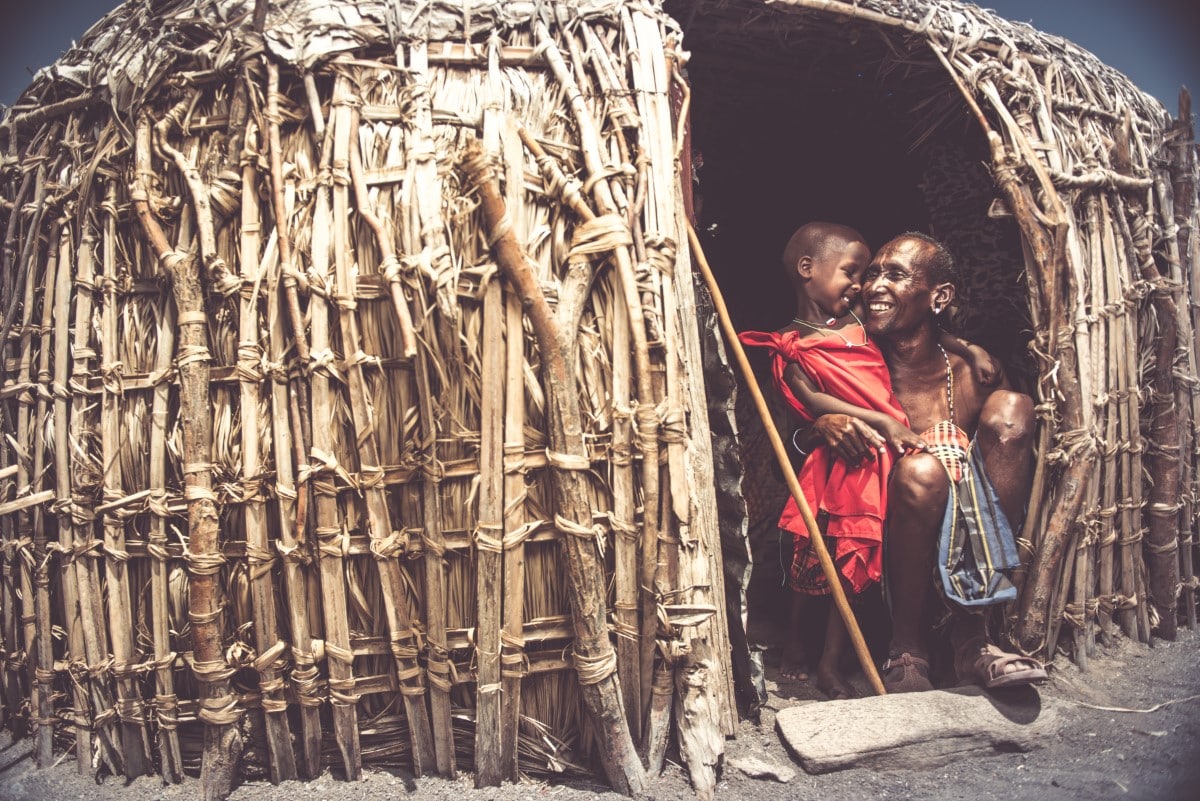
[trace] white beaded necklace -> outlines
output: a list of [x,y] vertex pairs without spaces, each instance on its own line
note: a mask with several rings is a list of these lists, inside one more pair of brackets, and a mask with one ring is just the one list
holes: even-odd
[[851,308],[849,312],[859,326],[863,331],[863,342],[852,342],[838,330],[834,329],[827,325],[821,325],[815,324],[797,317],[792,318],[792,322],[809,328],[816,331],[823,332],[827,331],[836,334],[849,347],[861,347],[868,344],[868,339],[862,322]]

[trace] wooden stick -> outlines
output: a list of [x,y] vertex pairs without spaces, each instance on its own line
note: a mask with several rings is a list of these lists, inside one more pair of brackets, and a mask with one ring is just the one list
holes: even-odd
[[[177,365],[180,378],[180,411],[183,445],[183,470],[188,511],[188,545],[184,556],[190,576],[188,597],[194,659],[192,672],[201,686],[199,718],[206,724],[201,776],[201,793],[206,801],[219,801],[229,795],[242,754],[242,737],[237,724],[241,713],[228,681],[232,673],[223,656],[222,610],[218,578],[225,559],[219,548],[219,520],[212,485],[212,419],[209,394],[209,359],[205,300],[195,254],[171,248],[150,208],[150,122],[143,114],[138,123],[135,155],[140,182],[130,192],[141,230],[170,280],[180,329]],[[190,183],[202,250],[214,274],[213,263],[218,261],[205,192],[196,186],[198,178]],[[186,172],[195,170],[175,151],[177,167]]]
[[301,724],[299,774],[306,779],[315,779],[321,772],[321,732],[320,709],[322,703],[317,686],[319,674],[312,645],[313,629],[307,597],[306,567],[312,554],[306,543],[297,537],[297,510],[299,491],[295,476],[293,429],[289,420],[290,409],[287,372],[283,363],[285,334],[280,306],[279,259],[272,258],[267,280],[269,333],[268,338],[271,390],[272,440],[275,468],[276,507],[279,519],[279,550],[283,559],[283,574],[293,662],[290,679],[299,708]]
[[[325,647],[334,732],[347,779],[355,781],[361,778],[361,756],[354,674],[346,600],[342,538],[344,526],[340,513],[336,487],[331,477],[317,473],[319,480],[312,484],[316,526],[315,530],[325,631]],[[334,458],[334,391],[331,379],[341,379],[334,370],[329,331],[329,305],[322,295],[313,293],[309,305],[314,360],[307,364],[311,377],[313,451]],[[311,269],[327,286],[331,284],[329,257],[332,221],[331,188],[322,184],[317,190],[312,224]],[[322,152],[322,169],[330,169],[333,160],[332,125],[328,125]]]
[[[295,265],[287,214],[285,210],[279,102],[279,69],[275,63],[267,60],[268,81],[267,108],[269,164],[272,184],[272,202],[275,215],[279,254],[286,308],[293,333],[293,344],[300,364],[309,365],[311,356],[297,289],[299,272]],[[306,383],[298,378],[289,384],[291,417],[295,429],[292,435],[299,463],[306,458],[309,437],[305,431],[304,418],[299,411],[310,408]],[[299,532],[304,529],[308,503],[308,485],[302,480],[297,488],[296,523]],[[324,123],[314,117],[314,126]]]
[[502,554],[503,550],[504,470],[503,436],[505,353],[503,340],[503,301],[499,281],[489,281],[484,295],[482,337],[479,507],[475,534],[476,590],[476,687],[475,784],[477,788],[501,784],[502,766],[500,711],[501,672],[500,655],[501,604],[503,599]]
[[405,294],[402,273],[390,227],[386,226],[374,210],[364,176],[357,131],[352,138],[350,152],[350,173],[355,192],[357,210],[373,232],[380,251],[380,261],[377,269],[386,282],[401,335],[402,355],[406,358],[412,358],[416,352],[416,340],[411,315]]
[[[18,595],[12,567],[16,551],[5,547],[3,551],[3,574],[0,578],[1,607],[3,616],[2,636],[4,647],[0,656],[3,660],[0,679],[3,683],[4,710],[14,741],[26,735],[29,720],[19,714],[23,696],[18,673],[21,656],[17,631],[17,617]],[[18,223],[23,216],[18,211],[25,203],[33,187],[38,170],[27,170],[14,200],[13,211],[9,214],[3,246],[0,250],[0,280],[9,308],[14,306],[18,292],[16,285],[19,279],[15,265]],[[14,542],[14,521],[6,516],[0,519],[0,529],[4,543]],[[9,464],[10,455],[8,444],[0,448],[0,467],[15,476],[18,469],[16,464]],[[0,343],[0,359],[7,361],[10,346],[8,338],[8,311]],[[7,432],[11,427],[11,417],[6,411],[4,428]],[[32,243],[37,237],[27,237],[25,242]]]
[[592,538],[592,519],[584,470],[590,469],[583,441],[573,371],[568,368],[566,344],[527,259],[507,223],[504,203],[490,165],[478,146],[468,146],[462,167],[480,195],[484,220],[498,265],[518,294],[537,338],[543,371],[543,382],[549,394],[550,448],[556,455],[550,474],[557,507],[556,525],[566,533],[563,546],[575,633],[575,666],[580,678],[582,694],[596,730],[602,765],[615,791],[635,795],[645,789],[645,774],[635,752],[624,713],[619,684],[615,674],[616,655],[609,640],[605,618],[603,578]]
[[178,730],[178,700],[175,690],[173,668],[176,656],[171,647],[169,586],[170,570],[167,551],[168,544],[166,471],[167,463],[166,443],[172,387],[167,379],[174,358],[176,315],[173,302],[164,295],[158,302],[158,324],[155,372],[162,377],[154,387],[151,414],[150,467],[149,474],[152,497],[148,549],[151,555],[151,622],[154,647],[156,696],[155,702],[161,775],[165,783],[183,782],[183,761]]
[[[445,546],[442,528],[441,468],[438,458],[439,421],[435,413],[429,361],[432,357],[423,348],[418,350],[415,375],[420,426],[423,479],[421,485],[425,546],[424,569],[426,639],[430,702],[438,772],[447,778],[457,775],[451,716],[450,689],[451,666],[447,644],[447,600]],[[409,242],[419,244],[432,258],[445,247],[436,161],[427,155],[434,152],[432,113],[427,44],[419,41],[411,46],[409,53],[409,72],[414,90],[413,128],[417,139],[408,151],[407,172],[412,178],[408,187],[410,213],[404,215],[405,226],[412,227],[416,217],[418,232],[410,232]],[[422,294],[417,293],[418,320],[427,321],[430,313]],[[431,347],[436,336],[432,325],[427,325],[424,334]],[[440,307],[443,300],[440,296],[435,301]]]
[[[58,569],[59,585],[63,609],[62,616],[67,633],[67,650],[73,660],[84,660],[85,652],[72,547],[71,493],[69,425],[70,395],[67,382],[70,356],[70,316],[73,254],[70,228],[64,225],[59,246],[61,266],[57,273],[54,297],[54,383],[50,390],[53,397],[54,453],[56,500],[54,509],[58,516],[58,547],[61,555]],[[90,705],[84,681],[75,681],[71,683],[74,710],[76,765],[80,775],[90,772],[93,746],[90,724]]]
[[[1200,245],[1200,216],[1197,201],[1196,139],[1192,119],[1190,94],[1185,87],[1179,93],[1178,113],[1175,124],[1176,136],[1171,160],[1172,190],[1174,200],[1179,278],[1190,291],[1189,313],[1187,320],[1192,337],[1185,343],[1191,377],[1195,380],[1197,372],[1197,344],[1200,340],[1200,320],[1196,319],[1198,284],[1197,249]],[[1198,444],[1195,427],[1200,423],[1200,397],[1193,391],[1189,393],[1190,427],[1184,427],[1191,450],[1185,449],[1191,480],[1185,491],[1189,501],[1186,505],[1181,543],[1181,578],[1183,585],[1183,600],[1187,625],[1193,631],[1197,627],[1195,555],[1197,510],[1200,506],[1200,466],[1196,462]]]
[[[501,756],[503,777],[512,782],[520,781],[519,749],[522,677],[528,672],[529,664],[524,649],[525,544],[521,534],[527,521],[525,506],[527,489],[524,471],[525,437],[525,342],[520,301],[513,292],[506,292],[504,306],[504,418],[502,440],[504,542],[503,563],[503,614],[500,635],[501,702]],[[500,135],[508,176],[523,176],[524,158],[518,125],[512,116],[505,115],[505,126]],[[517,209],[524,200],[524,181],[510,179],[506,184],[506,203]],[[527,233],[518,222],[516,236],[523,238]]]
[[[386,491],[382,483],[383,473],[363,365],[370,357],[362,352],[355,303],[355,284],[351,274],[350,243],[347,230],[350,208],[349,187],[335,183],[333,194],[333,242],[340,312],[338,316],[343,345],[349,357],[346,366],[347,385],[366,503],[371,547],[381,584],[397,678],[410,729],[414,773],[419,777],[430,770],[435,760],[429,718],[422,700],[425,690],[418,661],[417,633],[413,628],[404,590],[404,581],[397,558],[401,543],[391,524]],[[353,142],[357,138],[358,122],[347,78],[339,77],[336,81],[332,103],[334,120],[333,167],[335,173],[347,169]]]
[[241,449],[244,523],[249,568],[254,640],[257,657],[254,666],[258,673],[265,723],[270,779],[275,784],[298,777],[287,716],[288,703],[284,691],[284,655],[288,647],[279,634],[272,569],[276,560],[268,538],[265,497],[259,489],[262,479],[260,461],[259,408],[262,401],[260,368],[262,360],[258,317],[260,229],[257,174],[252,144],[256,132],[254,123],[247,125],[245,149],[242,158],[242,189],[240,259],[242,282],[252,288],[251,294],[242,294],[239,312],[238,337],[238,369],[240,392]]
[[[103,544],[94,537],[95,522],[94,497],[73,488],[82,483],[91,488],[99,482],[99,475],[88,459],[92,456],[88,442],[95,437],[95,402],[75,388],[85,386],[91,373],[91,362],[97,355],[92,339],[93,317],[93,294],[97,289],[93,270],[95,234],[90,226],[84,232],[79,252],[75,288],[75,308],[71,374],[70,455],[73,487],[68,508],[73,524],[74,555],[73,566],[78,588],[79,608],[86,666],[99,666],[107,659],[109,652],[107,629],[104,620],[98,570],[98,548]],[[110,720],[114,715],[112,698],[104,677],[88,670],[94,720]],[[120,738],[106,725],[97,730],[102,754],[115,774],[124,772],[124,756]]]
[[[653,586],[657,557],[658,522],[655,518],[658,507],[658,447],[657,424],[649,352],[633,265],[627,248],[619,245],[614,252],[623,298],[628,310],[632,336],[634,371],[637,393],[636,430],[635,441],[642,456],[642,491],[643,513],[639,576],[642,593],[642,612],[640,645],[641,705],[645,709],[649,705],[654,656],[654,636],[657,624],[657,601]],[[588,171],[593,176],[600,176],[604,170],[595,124],[578,87],[544,23],[536,22],[534,28],[535,37],[559,83],[564,87],[580,135],[580,145]],[[614,214],[616,207],[607,180],[595,180],[593,188],[594,200],[601,215]]]
[[800,510],[816,554],[830,586],[834,603],[848,631],[863,672],[877,695],[886,693],[859,627],[847,600],[838,575],[823,538],[792,469],[786,450],[775,426],[768,407],[734,328],[722,295],[693,228],[689,224],[688,231],[689,239],[696,263],[710,292],[724,334],[753,399],[788,487]]
[[1178,418],[1174,395],[1174,358],[1177,340],[1177,318],[1174,298],[1158,270],[1153,257],[1152,234],[1145,219],[1145,211],[1140,203],[1130,200],[1128,216],[1134,250],[1141,278],[1151,285],[1150,300],[1159,327],[1155,336],[1155,360],[1151,380],[1149,447],[1147,457],[1150,488],[1146,513],[1149,518],[1145,560],[1149,574],[1149,593],[1160,618],[1157,632],[1165,639],[1174,641],[1177,631],[1177,607],[1176,588],[1179,582],[1178,549],[1180,472]]
[[[48,767],[53,757],[54,711],[53,705],[54,659],[51,629],[51,608],[47,527],[43,508],[41,504],[32,507],[34,605],[36,618],[36,659],[34,673],[37,716],[35,720],[35,757],[38,767]],[[58,288],[58,273],[69,270],[69,266],[60,263],[60,245],[64,230],[62,222],[56,222],[51,233],[45,271],[40,284],[44,289],[38,348],[37,384],[43,390],[49,390],[51,343],[55,293]],[[45,471],[46,443],[44,439],[45,426],[41,423],[47,419],[50,397],[49,391],[39,391],[33,425],[31,493],[36,495],[42,492]]]
[[[32,549],[32,524],[30,516],[30,406],[33,402],[32,394],[25,392],[16,398],[16,431],[9,430],[3,449],[6,455],[12,447],[17,470],[14,485],[16,498],[3,504],[4,514],[17,513],[15,533],[10,524],[6,530],[6,553],[15,563],[5,571],[6,576],[15,576],[9,592],[14,592],[19,585],[20,611],[20,635],[14,621],[9,637],[10,648],[16,649],[8,664],[25,670],[29,701],[28,717],[21,716],[19,705],[11,707],[20,724],[14,727],[14,735],[23,736],[28,727],[39,729],[41,695],[37,689],[37,631],[32,569],[35,559]],[[16,315],[18,297],[22,299],[18,346],[17,385],[30,387],[32,366],[32,319],[36,281],[37,246],[41,238],[41,225],[46,207],[48,165],[43,161],[37,168],[34,186],[34,212],[27,229],[0,336],[0,349],[6,357],[10,343],[9,334]],[[11,598],[11,606],[14,614],[17,608],[16,596]],[[9,427],[13,418],[9,412],[4,415]]]
[[[144,721],[144,704],[133,672],[134,634],[131,612],[133,608],[125,545],[125,521],[119,514],[109,513],[104,516],[103,525],[106,558],[107,610],[113,657],[112,674],[116,681],[116,707],[125,759],[125,775],[134,778],[152,771],[149,737]],[[110,181],[106,201],[115,212],[108,215],[103,242],[102,282],[105,289],[101,323],[101,372],[104,377],[101,411],[101,440],[104,498],[109,501],[119,498],[124,494],[121,459],[119,453],[122,443],[120,427],[121,397],[120,375],[123,368],[119,352],[118,307],[117,222],[115,213],[116,197],[116,181]]]

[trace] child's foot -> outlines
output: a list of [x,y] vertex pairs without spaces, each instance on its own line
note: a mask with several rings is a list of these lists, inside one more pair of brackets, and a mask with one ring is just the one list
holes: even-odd
[[782,678],[794,681],[807,681],[809,677],[806,666],[806,657],[803,648],[793,644],[789,644],[784,647],[781,659],[780,674]]
[[831,700],[846,700],[856,697],[853,689],[835,668],[827,668],[818,664],[817,675],[817,687]]

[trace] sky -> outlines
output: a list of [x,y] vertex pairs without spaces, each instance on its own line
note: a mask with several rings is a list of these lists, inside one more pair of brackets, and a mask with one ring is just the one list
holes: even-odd
[[[1158,98],[1173,114],[1177,109],[1179,85],[1186,84],[1194,96],[1194,107],[1200,107],[1200,3],[1196,0],[993,0],[980,3],[1010,20],[1029,22],[1043,31],[1064,36],[1096,54],[1101,60],[1126,74],[1137,86]],[[117,4],[117,0],[0,0],[0,89],[0,103],[12,104],[37,69],[53,62],[96,21]]]

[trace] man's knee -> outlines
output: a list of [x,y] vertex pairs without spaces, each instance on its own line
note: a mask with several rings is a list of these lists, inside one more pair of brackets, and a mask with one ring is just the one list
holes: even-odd
[[1024,447],[1032,444],[1034,432],[1034,408],[1032,399],[1026,394],[1002,390],[993,393],[986,401],[980,416],[977,435],[984,442],[988,444],[994,443],[1012,447]]
[[932,507],[940,510],[948,494],[949,486],[949,479],[944,467],[933,455],[926,453],[915,453],[903,457],[896,463],[891,476],[889,505],[893,508],[897,505],[903,505],[913,509],[926,510]]

